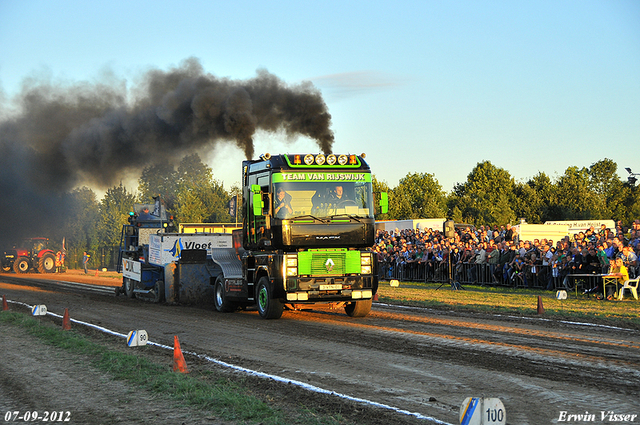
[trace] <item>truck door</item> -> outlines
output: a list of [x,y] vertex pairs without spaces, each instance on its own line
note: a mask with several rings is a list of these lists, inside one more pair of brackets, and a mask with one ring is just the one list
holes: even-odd
[[271,205],[269,173],[262,173],[249,176],[249,189],[247,219],[249,243],[255,246],[261,246],[270,245],[267,241],[271,241],[270,216],[269,209],[270,211]]

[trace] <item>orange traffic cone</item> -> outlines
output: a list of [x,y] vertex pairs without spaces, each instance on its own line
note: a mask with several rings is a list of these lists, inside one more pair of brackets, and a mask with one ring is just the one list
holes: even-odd
[[6,295],[3,295],[3,304],[2,302],[3,307],[3,311],[7,311],[9,309],[8,304],[6,299]]
[[544,309],[542,301],[540,294],[538,297],[537,314],[544,314]]
[[378,294],[376,293],[373,298],[374,301],[378,301]]
[[63,316],[62,329],[65,330],[71,330],[71,326],[70,322],[69,313],[67,308],[65,308],[65,311]]
[[95,273],[95,277],[96,277],[100,276],[98,274],[98,269],[96,269]]
[[180,346],[179,341],[177,336],[174,336],[174,343],[173,366],[173,370],[174,372],[178,371],[182,373],[188,373],[187,367]]

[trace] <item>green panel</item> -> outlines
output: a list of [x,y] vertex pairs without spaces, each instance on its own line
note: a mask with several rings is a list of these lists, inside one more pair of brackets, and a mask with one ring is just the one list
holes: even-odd
[[311,276],[336,275],[343,275],[345,272],[345,251],[341,252],[314,252],[311,264]]
[[383,214],[388,213],[388,194],[385,192],[381,192],[381,197],[380,201],[381,213]]
[[264,208],[262,197],[260,193],[255,193],[253,196],[253,212],[255,216],[261,216],[262,214],[262,208]]
[[360,251],[347,251],[346,260],[345,273],[352,274],[361,274],[361,264]]
[[360,251],[349,251],[346,249],[336,248],[338,249],[327,249],[311,250],[298,253],[298,271],[300,275],[322,276],[341,275],[348,273],[358,274],[361,273],[360,255]]
[[312,253],[308,251],[298,252],[298,275],[311,275],[311,267]]
[[292,183],[301,182],[334,182],[343,182],[347,183],[352,182],[361,182],[372,183],[371,173],[367,170],[355,172],[348,170],[342,173],[336,172],[325,172],[314,170],[311,172],[303,172],[299,171],[295,172],[291,171],[292,172],[273,173],[272,178],[272,184],[286,182]]
[[325,249],[311,250],[298,253],[298,272],[300,275],[321,276],[325,276],[351,274],[361,274],[361,266],[360,251],[350,251],[346,249],[338,248],[336,249]]

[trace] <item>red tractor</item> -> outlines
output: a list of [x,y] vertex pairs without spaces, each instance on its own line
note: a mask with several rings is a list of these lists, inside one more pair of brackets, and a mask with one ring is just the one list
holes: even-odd
[[2,257],[0,258],[1,262],[2,271],[7,272],[12,269],[17,273],[26,273],[31,269],[36,270],[41,273],[54,273],[56,270],[56,265],[55,254],[52,250],[47,248],[48,242],[48,238],[32,238],[30,239],[25,239],[19,244],[14,245],[10,250],[4,251]]

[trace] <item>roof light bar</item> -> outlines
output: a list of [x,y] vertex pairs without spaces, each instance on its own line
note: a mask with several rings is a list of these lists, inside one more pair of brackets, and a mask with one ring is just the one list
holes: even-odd
[[309,154],[308,154],[304,156],[304,161],[306,165],[312,165],[314,161],[314,159],[313,155]]

